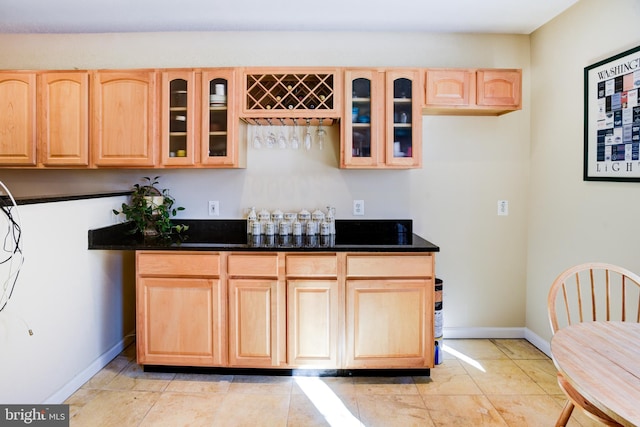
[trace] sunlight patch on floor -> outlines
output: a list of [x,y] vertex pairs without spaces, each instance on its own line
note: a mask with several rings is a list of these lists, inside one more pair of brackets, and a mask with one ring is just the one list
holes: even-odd
[[354,417],[337,395],[318,377],[296,377],[295,381],[310,400],[324,417],[329,425],[333,427],[365,427],[356,417]]
[[480,363],[474,359],[454,349],[449,347],[445,344],[443,344],[443,351],[444,351],[453,356],[468,364],[481,371],[486,373],[486,371]]

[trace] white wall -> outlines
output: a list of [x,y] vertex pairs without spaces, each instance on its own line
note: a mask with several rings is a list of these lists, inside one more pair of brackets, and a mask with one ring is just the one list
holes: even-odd
[[[416,232],[442,248],[437,257],[437,273],[444,281],[444,306],[445,326],[449,328],[522,328],[525,323],[526,233],[528,201],[530,91],[529,36],[502,35],[398,33],[191,33],[52,35],[0,35],[0,69],[38,69],[221,66],[289,66],[510,67],[523,69],[524,110],[497,117],[424,117],[423,169],[407,171],[358,171],[337,169],[337,139],[323,152],[301,153],[257,152],[249,149],[247,170],[204,170],[160,171],[161,181],[186,209],[182,217],[206,218],[207,200],[220,200],[221,218],[239,218],[248,206],[291,209],[337,206],[337,218],[351,218],[352,199],[365,199],[366,218],[413,218]],[[0,179],[25,192],[40,191],[70,183],[127,189],[150,171],[17,172],[0,171]],[[498,199],[509,199],[509,217],[497,217]]]
[[640,44],[640,31],[636,23],[640,21],[640,2],[633,0],[582,0],[564,13],[532,34],[531,39],[532,86],[531,95],[531,187],[529,204],[527,280],[527,327],[540,337],[549,340],[551,335],[546,308],[547,292],[554,278],[563,270],[575,264],[590,261],[601,261],[614,263],[640,272],[640,259],[637,251],[640,233],[640,223],[637,219],[640,212],[640,187],[637,183],[583,182],[583,107],[584,97],[583,74],[585,67]]
[[[19,206],[18,211],[22,221],[24,263],[14,289],[13,295],[0,315],[0,403],[59,403],[78,388],[122,349],[123,337],[134,331],[135,307],[132,252],[89,251],[87,230],[110,224],[112,220],[111,209],[120,205],[126,197],[106,198]],[[28,328],[32,328],[33,336],[28,335]],[[4,213],[0,223],[4,227]]]

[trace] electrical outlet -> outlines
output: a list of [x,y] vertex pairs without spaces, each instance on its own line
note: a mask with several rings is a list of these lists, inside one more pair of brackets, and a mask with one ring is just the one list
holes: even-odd
[[209,201],[208,204],[208,208],[209,216],[218,216],[220,215],[219,206],[219,201]]
[[500,216],[507,216],[508,214],[508,201],[506,200],[499,200],[497,204],[497,214]]
[[353,200],[353,215],[356,216],[364,216],[364,200]]

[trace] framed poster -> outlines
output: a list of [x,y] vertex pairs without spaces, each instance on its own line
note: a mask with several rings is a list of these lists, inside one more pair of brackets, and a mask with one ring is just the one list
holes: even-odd
[[639,101],[640,81],[640,46],[634,48],[584,68],[584,91],[585,95],[584,118],[584,180],[617,181],[640,181],[640,105]]

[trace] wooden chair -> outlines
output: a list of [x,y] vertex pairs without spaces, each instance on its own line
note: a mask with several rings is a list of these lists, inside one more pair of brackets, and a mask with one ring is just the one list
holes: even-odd
[[[621,267],[604,263],[586,263],[571,267],[560,274],[552,284],[548,297],[548,313],[553,333],[568,325],[585,321],[621,321],[640,322],[640,277],[632,272]],[[569,419],[575,406],[582,408],[587,415],[606,425],[613,426],[620,425],[592,404],[575,390],[562,375],[558,372],[558,383],[568,399],[555,426],[565,426]]]

